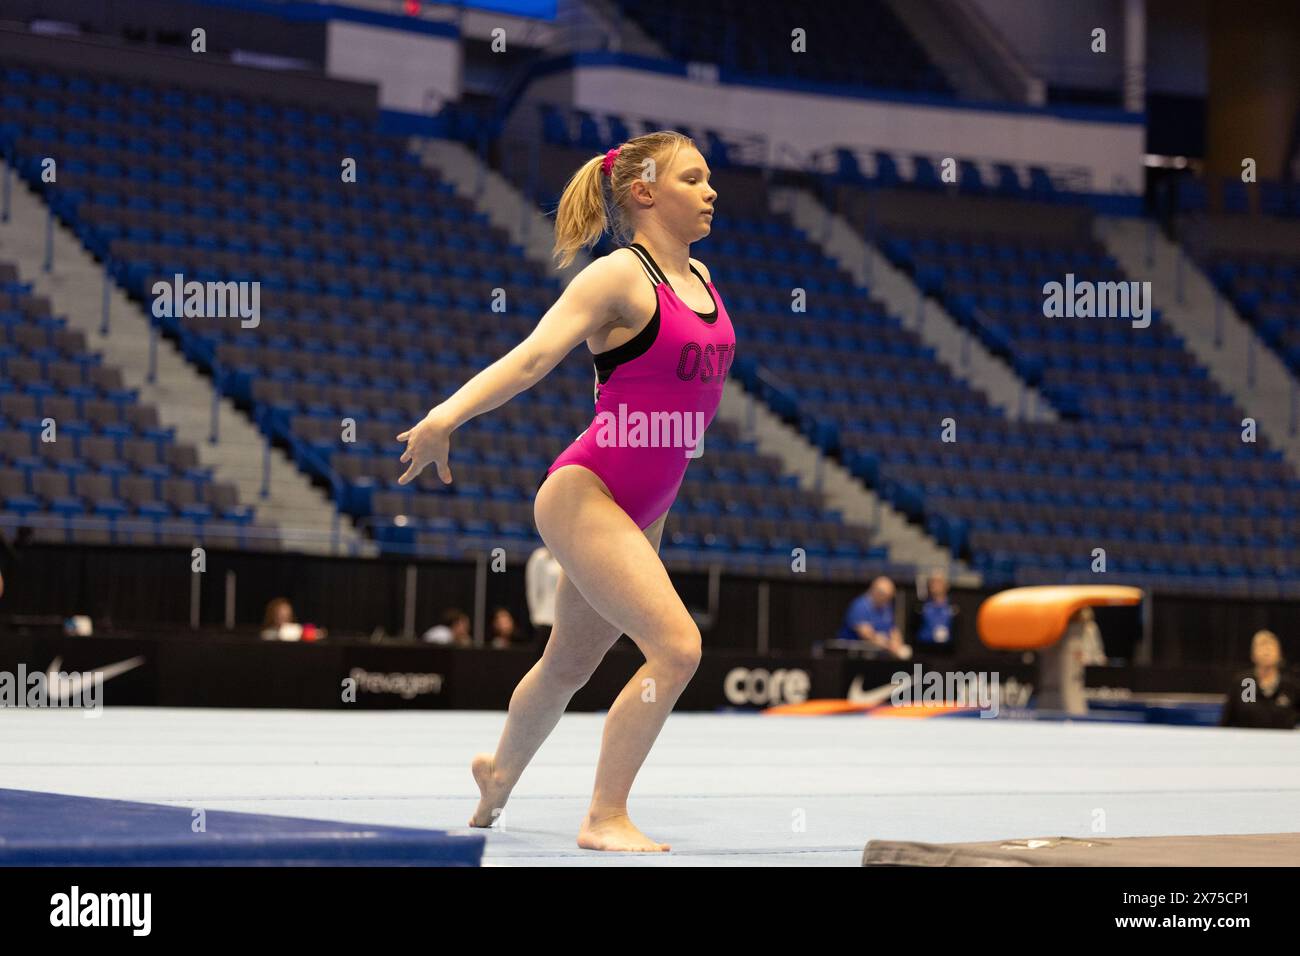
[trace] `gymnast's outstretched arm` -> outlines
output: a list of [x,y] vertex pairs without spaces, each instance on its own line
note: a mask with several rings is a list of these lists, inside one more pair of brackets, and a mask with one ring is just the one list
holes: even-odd
[[436,463],[439,476],[446,484],[452,480],[447,461],[451,432],[476,416],[495,409],[542,380],[573,348],[615,320],[628,290],[628,264],[623,257],[606,256],[594,261],[576,275],[529,335],[510,352],[474,376],[446,400],[434,407],[420,423],[395,437],[408,443],[400,461],[410,463],[407,470],[399,479],[399,484],[409,484],[429,463]]

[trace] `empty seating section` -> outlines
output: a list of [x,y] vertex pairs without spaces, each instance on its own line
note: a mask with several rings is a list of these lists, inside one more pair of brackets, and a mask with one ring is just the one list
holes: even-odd
[[1265,440],[1242,442],[1243,410],[1217,388],[1155,312],[1148,328],[1134,328],[1132,318],[1045,317],[1044,284],[1068,281],[1128,281],[1090,233],[1087,211],[1005,201],[867,194],[847,189],[838,205],[857,226],[878,236],[883,250],[991,350],[1041,391],[1064,416],[1058,424],[985,427],[954,402],[947,410],[959,427],[957,443],[941,444],[937,416],[920,419],[906,441],[883,441],[864,451],[864,465],[911,484],[914,508],[967,523],[975,564],[987,572],[1032,580],[1091,570],[1095,548],[1105,548],[1108,572],[1157,581],[1266,591],[1280,579],[1295,582],[1299,574],[1296,474]]
[[[593,368],[585,348],[577,349],[540,385],[462,428],[452,444],[453,485],[445,487],[430,468],[411,486],[401,487],[398,433],[525,337],[561,292],[559,284],[445,183],[406,154],[403,140],[376,132],[374,116],[300,110],[213,92],[10,67],[5,72],[6,106],[0,131],[16,151],[18,169],[35,185],[41,156],[59,157],[60,182],[43,194],[132,295],[152,309],[155,280],[260,282],[260,322],[207,316],[157,317],[165,332],[275,439],[287,443],[300,467],[334,491],[338,503],[390,549],[459,556],[490,544],[523,553],[539,544],[532,518],[532,497],[548,463],[591,421]],[[813,574],[860,575],[886,567],[887,556],[867,528],[852,527],[719,419],[710,430],[703,458],[693,463],[665,534],[664,555],[684,565],[714,564],[739,572],[788,569],[792,547],[823,559],[809,565]],[[357,183],[340,181],[342,157],[357,159]]]
[[1210,177],[1187,174],[1171,182],[1166,188],[1173,190],[1173,205],[1179,214],[1205,213],[1210,211],[1231,215],[1242,215],[1256,213],[1279,218],[1300,219],[1300,183],[1265,179],[1255,183],[1243,183],[1239,177]]
[[[856,0],[851,4],[813,4],[793,5],[776,0],[718,0],[706,4],[684,0],[617,0],[621,11],[661,44],[675,60],[711,62],[737,74],[790,81],[800,80],[948,95],[953,89],[884,0]],[[805,52],[794,51],[795,29],[801,30],[806,41]]]
[[1268,217],[1235,217],[1219,216],[1191,216],[1180,223],[1180,237],[1186,248],[1241,316],[1252,325],[1257,333],[1285,362],[1293,375],[1300,376],[1300,223]]
[[[13,66],[4,69],[0,137],[17,167],[133,297],[152,310],[156,280],[259,283],[260,317],[156,316],[161,329],[354,517],[387,549],[456,557],[496,544],[521,554],[537,544],[531,500],[548,462],[590,422],[593,369],[585,349],[576,349],[542,384],[460,430],[453,448],[454,485],[445,487],[431,471],[401,488],[398,432],[525,337],[560,293],[560,285],[367,114],[296,109],[221,93]],[[992,581],[1033,582],[1089,573],[1102,547],[1109,574],[1161,586],[1260,592],[1300,580],[1296,474],[1265,440],[1241,441],[1242,410],[1221,393],[1161,319],[1045,317],[1044,283],[1128,281],[1093,237],[1089,210],[1057,203],[1046,178],[1023,185],[1012,171],[944,195],[915,158],[912,187],[902,189],[883,153],[868,176],[843,157],[824,196],[1062,415],[1055,424],[1012,421],[936,359],[934,352],[769,205],[764,177],[725,158],[726,144],[704,132],[720,200],[713,235],[696,246],[738,321],[737,378]],[[10,269],[0,269],[0,495],[7,521],[45,515],[45,533],[157,542],[200,532],[252,547],[252,514],[171,434]],[[889,565],[870,528],[851,526],[720,418],[682,488],[662,549],[671,562],[761,573],[787,567],[794,547],[818,558],[816,573],[860,575]],[[1204,217],[1183,221],[1184,239],[1222,290],[1294,369],[1300,370],[1300,248],[1285,221],[1239,217],[1236,231]],[[545,109],[537,157],[502,170],[546,208],[552,208],[569,176],[596,151],[643,130],[617,116],[571,118]],[[58,158],[58,184],[39,185],[40,161]],[[60,442],[40,441],[46,418],[57,420]],[[341,181],[343,158],[357,160],[357,183]],[[79,517],[101,518],[96,531],[71,530]]]
[[1078,200],[1070,189],[1084,186],[1078,175],[1066,177],[1059,188],[1047,169],[1030,163],[1023,168],[1007,162],[979,162],[954,155],[956,182],[944,182],[940,167],[942,159],[919,154],[902,155],[882,150],[853,149],[840,147],[832,150],[834,170],[830,178],[836,182],[854,186],[887,189],[906,187],[926,191],[955,191],[962,194],[1025,197],[1047,202],[1071,203]]
[[195,447],[161,426],[157,408],[139,403],[135,391],[125,387],[121,370],[104,364],[101,356],[89,350],[84,334],[50,312],[49,304],[21,282],[13,263],[0,262],[0,527],[12,531],[19,525],[31,526],[35,540],[84,543],[189,544],[199,540],[207,546],[269,548],[278,546],[274,527],[253,524],[253,509],[240,503],[233,485],[214,481],[210,470],[200,467]]

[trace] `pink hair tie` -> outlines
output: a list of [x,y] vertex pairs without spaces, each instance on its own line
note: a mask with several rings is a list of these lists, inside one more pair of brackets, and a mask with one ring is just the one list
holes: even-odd
[[609,176],[615,160],[621,149],[621,146],[608,150],[602,163],[602,174]]

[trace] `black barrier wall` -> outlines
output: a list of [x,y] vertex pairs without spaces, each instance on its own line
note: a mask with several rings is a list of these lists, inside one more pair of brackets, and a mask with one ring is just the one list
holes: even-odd
[[[381,644],[340,641],[289,643],[221,635],[184,633],[170,636],[94,637],[0,635],[0,707],[18,703],[3,696],[18,687],[25,694],[30,674],[101,672],[104,677],[99,703],[108,707],[135,706],[331,709],[407,709],[506,710],[515,686],[537,659],[537,651],[517,649],[492,650],[409,644]],[[932,703],[923,694],[932,675],[962,675],[968,681],[994,684],[1000,710],[1027,706],[1035,684],[1036,665],[1017,654],[985,654],[971,658],[900,661],[864,661],[841,656],[818,657],[709,651],[675,707],[676,711],[758,710],[820,699],[846,699],[858,703]],[[1127,693],[1220,692],[1229,682],[1233,669],[1105,667],[1087,670],[1087,684],[1116,696]],[[636,649],[622,644],[613,649],[569,705],[571,711],[605,711],[644,661]],[[911,678],[914,694],[906,699],[892,698],[903,677]]]
[[[39,637],[0,636],[0,675],[47,674],[53,665],[64,673],[106,671],[101,703],[106,706],[189,706],[253,708],[505,710],[516,685],[538,658],[535,651],[464,649],[423,645],[379,645],[344,642],[292,643],[210,635],[145,638],[47,636]],[[707,654],[678,703],[676,710],[756,709],[818,697],[843,696],[843,660],[800,658],[761,658],[755,655]],[[606,710],[644,661],[635,648],[615,648],[573,700],[569,710]],[[871,680],[890,678],[882,666]]]
[[[477,569],[473,563],[392,558],[336,558],[293,553],[215,552],[206,553],[206,571],[198,575],[197,618],[201,627],[220,628],[226,621],[227,588],[234,587],[234,622],[246,627],[260,624],[267,601],[283,595],[293,603],[300,621],[321,625],[337,636],[403,633],[410,568],[414,568],[414,637],[436,624],[443,609],[455,606],[473,615]],[[166,626],[174,632],[190,628],[194,576],[189,551],[171,548],[28,545],[3,572],[8,586],[0,602],[0,628],[22,616],[90,615],[99,634],[143,626]],[[758,651],[762,585],[767,585],[768,652],[808,655],[817,643],[834,637],[849,604],[870,582],[842,583],[722,576],[716,613],[703,633],[706,650]],[[1288,660],[1300,659],[1300,603],[1159,595],[1152,597],[1152,664],[1172,666],[1246,666],[1251,635],[1264,626],[1278,633]],[[522,628],[528,623],[522,564],[510,564],[504,571],[484,573],[486,610],[505,606]],[[1131,658],[1141,635],[1141,614],[1134,609],[1098,608],[1096,614],[1110,658]],[[991,591],[954,588],[950,599],[960,609],[950,654],[967,657],[984,651],[974,630],[978,607]],[[708,573],[672,571],[672,581],[689,609],[708,611]],[[905,603],[904,623],[918,602],[911,581],[897,581]]]

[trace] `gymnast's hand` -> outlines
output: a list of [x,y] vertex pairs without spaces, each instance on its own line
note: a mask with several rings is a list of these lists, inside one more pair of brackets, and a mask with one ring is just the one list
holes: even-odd
[[396,436],[397,441],[407,441],[407,447],[399,461],[410,463],[407,471],[398,479],[399,485],[405,485],[414,480],[427,465],[436,462],[438,475],[445,484],[452,483],[452,475],[448,465],[450,435],[453,429],[436,407],[424,419],[411,429]]

